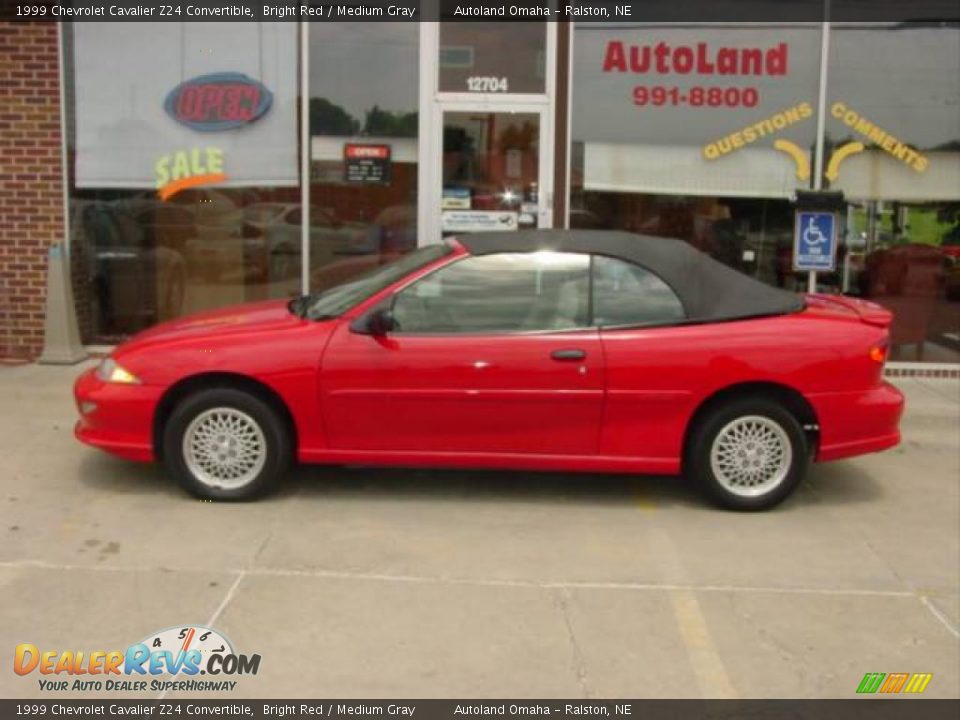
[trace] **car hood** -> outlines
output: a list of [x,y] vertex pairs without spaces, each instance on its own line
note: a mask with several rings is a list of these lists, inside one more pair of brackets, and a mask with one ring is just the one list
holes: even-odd
[[194,314],[159,324],[137,334],[122,346],[121,350],[125,352],[150,346],[195,338],[259,332],[297,326],[305,322],[288,310],[289,300],[271,300],[228,307]]

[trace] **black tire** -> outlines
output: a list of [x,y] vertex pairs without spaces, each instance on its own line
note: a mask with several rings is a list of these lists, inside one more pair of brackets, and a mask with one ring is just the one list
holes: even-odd
[[[768,509],[780,503],[793,492],[805,476],[809,460],[809,444],[801,424],[792,413],[774,400],[761,397],[743,397],[726,402],[713,409],[698,421],[691,434],[685,451],[684,472],[688,478],[699,485],[710,500],[725,508],[742,511],[755,511]],[[750,416],[762,418],[761,422],[776,436],[778,432],[766,423],[772,422],[781,429],[790,445],[790,462],[784,461],[785,472],[779,481],[773,480],[768,490],[741,487],[739,493],[727,488],[732,483],[728,477],[726,485],[714,471],[711,459],[712,451],[719,435],[735,421],[745,422]],[[772,473],[775,479],[780,473]],[[764,462],[760,457],[755,462]]]
[[[190,395],[176,406],[164,428],[163,437],[163,459],[168,470],[186,490],[203,499],[226,501],[248,500],[262,495],[275,486],[288,467],[292,454],[291,438],[284,421],[268,403],[250,393],[230,388],[209,388]],[[249,480],[239,478],[241,485],[217,486],[194,472],[185,454],[184,437],[194,420],[215,409],[223,409],[225,414],[245,422],[253,422],[261,434],[257,437],[251,425],[246,426],[249,436],[254,437],[254,443],[258,448],[262,437],[266,457],[249,470]]]

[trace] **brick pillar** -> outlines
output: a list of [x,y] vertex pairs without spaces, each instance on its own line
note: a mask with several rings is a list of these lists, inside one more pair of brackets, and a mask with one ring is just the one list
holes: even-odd
[[0,357],[35,358],[42,351],[44,326],[46,261],[49,244],[65,239],[63,198],[57,23],[0,22]]

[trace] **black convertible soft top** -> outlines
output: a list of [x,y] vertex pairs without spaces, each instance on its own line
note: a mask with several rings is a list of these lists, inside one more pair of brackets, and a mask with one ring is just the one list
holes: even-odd
[[545,250],[597,254],[621,259],[642,266],[657,275],[671,287],[683,303],[689,322],[707,322],[794,313],[805,307],[801,295],[771,287],[722,264],[681,240],[634,234],[620,231],[580,230],[532,230],[528,231],[479,233],[455,238],[474,255],[508,252],[532,252]]

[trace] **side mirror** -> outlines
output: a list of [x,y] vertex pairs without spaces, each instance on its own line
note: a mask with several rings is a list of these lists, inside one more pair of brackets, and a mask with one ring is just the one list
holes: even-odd
[[384,336],[396,328],[396,324],[391,308],[382,307],[373,310],[365,315],[359,318],[350,325],[353,332],[375,336]]

